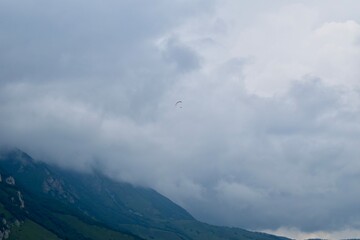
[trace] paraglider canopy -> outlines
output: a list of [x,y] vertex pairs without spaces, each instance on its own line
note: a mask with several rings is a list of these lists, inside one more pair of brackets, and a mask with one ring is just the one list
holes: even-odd
[[175,103],[175,107],[183,108],[182,107],[182,101],[178,101]]

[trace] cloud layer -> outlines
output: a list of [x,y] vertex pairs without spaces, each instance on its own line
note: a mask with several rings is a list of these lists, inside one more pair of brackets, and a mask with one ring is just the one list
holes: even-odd
[[[329,232],[349,229],[360,230],[360,218],[357,200],[360,196],[357,186],[360,179],[359,147],[360,141],[360,94],[359,90],[360,38],[360,20],[353,10],[360,5],[355,1],[344,1],[338,8],[335,1],[272,2],[218,1],[176,1],[170,4],[163,1],[150,2],[144,1],[67,1],[59,3],[38,0],[13,2],[5,0],[0,3],[0,143],[20,147],[38,158],[67,167],[85,170],[95,165],[101,167],[112,177],[152,187],[178,202],[201,220],[222,225],[238,226],[257,230],[296,229],[307,232]],[[181,108],[174,105],[179,99],[183,102]]]

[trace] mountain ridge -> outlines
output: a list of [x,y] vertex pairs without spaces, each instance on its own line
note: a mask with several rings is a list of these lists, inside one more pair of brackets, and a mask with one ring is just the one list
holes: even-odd
[[[9,185],[3,182],[1,184],[3,195],[1,202],[6,211],[10,212],[14,215],[18,214],[24,222],[30,220],[41,226],[47,231],[62,239],[99,239],[93,236],[84,236],[96,228],[100,228],[109,235],[119,233],[121,237],[108,239],[174,239],[193,240],[247,239],[273,240],[285,238],[262,233],[252,232],[237,228],[219,227],[199,222],[185,210],[154,190],[112,180],[100,172],[88,173],[82,173],[66,170],[40,162],[35,161],[27,154],[18,149],[10,151],[2,151],[0,155],[0,173],[4,178],[14,177],[15,185]],[[20,201],[5,202],[6,198],[14,199],[20,192],[25,204],[25,208],[20,208]],[[71,230],[70,235],[53,227],[57,224],[63,226],[63,228]],[[82,227],[85,231],[80,231]]]

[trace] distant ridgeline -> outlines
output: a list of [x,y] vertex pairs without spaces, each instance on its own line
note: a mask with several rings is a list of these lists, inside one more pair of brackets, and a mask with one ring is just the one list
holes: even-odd
[[151,189],[133,186],[127,183],[113,181],[100,173],[87,174],[64,170],[44,163],[35,161],[27,154],[19,150],[1,150],[0,158],[0,239],[21,239],[32,240],[44,239],[49,240],[56,239],[93,240],[127,239],[131,240],[144,239],[175,240],[263,240],[285,240],[285,238],[267,234],[252,232],[237,228],[218,227],[199,222],[195,219],[185,210],[157,192]]

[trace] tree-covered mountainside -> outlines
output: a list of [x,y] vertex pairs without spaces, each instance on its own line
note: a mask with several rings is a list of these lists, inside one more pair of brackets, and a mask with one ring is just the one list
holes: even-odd
[[267,240],[286,239],[276,236],[252,232],[236,228],[218,227],[199,222],[195,219],[185,210],[152,189],[133,186],[127,183],[117,182],[96,171],[92,173],[82,173],[65,170],[39,162],[35,161],[27,154],[19,150],[8,150],[0,152],[0,172],[1,176],[0,189],[0,216],[2,221],[0,225],[0,239],[64,239],[132,239],[189,240],[252,239]]

